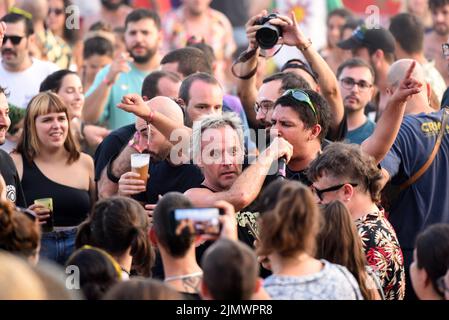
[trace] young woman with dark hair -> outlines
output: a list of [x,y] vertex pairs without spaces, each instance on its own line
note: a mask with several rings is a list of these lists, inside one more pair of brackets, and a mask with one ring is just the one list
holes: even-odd
[[122,197],[112,197],[97,202],[87,220],[80,225],[76,240],[76,247],[79,248],[85,245],[91,245],[102,249],[109,253],[119,264],[125,278],[130,276],[132,266],[138,275],[150,276],[151,272],[151,268],[154,260],[154,252],[149,239],[149,222],[147,214],[141,205],[136,201],[130,198]]
[[317,241],[318,246],[317,251],[317,258],[324,259],[330,262],[344,266],[353,274],[359,285],[362,294],[365,300],[379,300],[383,295],[383,290],[377,277],[373,271],[368,265],[363,250],[362,243],[355,226],[351,219],[350,213],[343,203],[337,200],[325,205],[322,211],[323,221]]

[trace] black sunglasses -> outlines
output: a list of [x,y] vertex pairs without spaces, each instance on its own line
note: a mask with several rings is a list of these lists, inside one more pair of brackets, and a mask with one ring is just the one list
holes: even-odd
[[345,184],[341,184],[327,188],[321,190],[312,185],[311,187],[313,192],[317,195],[321,202],[322,200],[323,202],[323,194],[329,192],[335,191],[341,189],[344,185],[349,184],[354,187],[355,187],[359,184],[351,183],[343,183]]
[[4,35],[2,45],[5,45],[8,40],[9,39],[13,45],[17,45],[21,42],[24,37],[22,36],[12,36]]

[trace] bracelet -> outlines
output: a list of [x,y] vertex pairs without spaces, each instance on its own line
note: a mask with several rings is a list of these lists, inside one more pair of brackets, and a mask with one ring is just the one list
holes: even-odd
[[152,123],[155,113],[154,111],[150,110],[149,116],[148,114],[146,121],[148,125],[149,124]]
[[308,43],[304,45],[305,46],[299,48],[299,50],[303,52],[304,51],[308,49],[312,44],[312,42],[310,38],[308,39]]
[[116,158],[118,155],[118,154],[114,156],[113,156],[109,161],[107,165],[107,169],[106,171],[108,179],[114,183],[118,184],[117,183],[119,182],[120,178],[118,178],[113,174],[112,169],[112,163]]

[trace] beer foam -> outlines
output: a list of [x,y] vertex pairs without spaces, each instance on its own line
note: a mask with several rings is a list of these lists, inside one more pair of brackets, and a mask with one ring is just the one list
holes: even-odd
[[149,154],[132,154],[131,157],[131,167],[136,168],[140,168],[148,165],[149,164],[150,156]]

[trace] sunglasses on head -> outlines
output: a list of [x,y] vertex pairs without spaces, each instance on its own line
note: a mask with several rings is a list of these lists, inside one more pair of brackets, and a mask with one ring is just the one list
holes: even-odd
[[48,14],[51,15],[49,14],[54,13],[56,15],[62,15],[64,13],[64,9],[58,8],[49,8]]
[[284,97],[288,96],[291,97],[298,102],[300,102],[306,104],[314,114],[316,122],[319,123],[316,109],[312,103],[308,94],[302,90],[298,89],[290,89],[286,91],[285,91],[282,96]]
[[8,40],[10,40],[13,45],[17,45],[21,42],[24,37],[22,36],[12,36],[4,35],[2,45],[5,45]]
[[365,38],[365,34],[367,30],[366,26],[362,26],[364,25],[360,26],[359,26],[354,30],[353,35],[355,37],[360,41],[363,41]]

